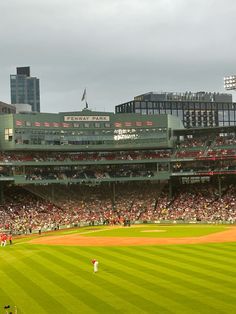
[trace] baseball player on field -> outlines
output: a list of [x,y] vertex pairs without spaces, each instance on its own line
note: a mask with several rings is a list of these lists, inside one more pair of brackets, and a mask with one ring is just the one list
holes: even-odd
[[95,258],[94,260],[93,258],[92,263],[94,267],[94,273],[98,272],[98,264],[99,264],[97,260]]

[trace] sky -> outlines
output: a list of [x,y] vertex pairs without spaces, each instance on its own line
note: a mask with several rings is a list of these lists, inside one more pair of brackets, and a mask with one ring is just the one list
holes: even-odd
[[[10,74],[15,74],[17,66],[31,66],[31,75],[40,78],[41,112],[79,111],[85,107],[81,100],[85,87],[87,91],[87,101],[91,110],[113,111],[116,105],[132,100],[137,95],[151,91],[162,92],[208,91],[215,92],[224,92],[223,79],[225,75],[236,74],[236,0],[92,0],[0,0],[0,101],[10,103]],[[232,92],[235,101],[236,92]]]

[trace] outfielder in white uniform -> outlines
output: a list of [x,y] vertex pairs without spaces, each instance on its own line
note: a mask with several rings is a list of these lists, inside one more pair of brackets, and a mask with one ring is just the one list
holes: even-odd
[[93,259],[92,261],[94,268],[94,273],[98,272],[98,264],[99,264],[97,260]]

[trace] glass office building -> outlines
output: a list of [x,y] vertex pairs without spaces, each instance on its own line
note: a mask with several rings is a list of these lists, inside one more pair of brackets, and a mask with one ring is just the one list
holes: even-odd
[[32,111],[35,112],[40,112],[40,94],[39,79],[35,77],[31,77],[30,74],[30,67],[19,67],[16,74],[10,75],[11,98],[11,103],[14,104],[27,104],[31,105]]
[[115,111],[117,114],[122,113],[141,113],[142,115],[163,114],[170,114],[179,117],[182,121],[185,128],[200,127],[231,126],[236,125],[236,104],[232,100],[232,95],[223,93],[214,93],[200,92],[194,93],[190,92],[182,93],[157,93],[151,92],[134,97],[134,100],[115,106]]

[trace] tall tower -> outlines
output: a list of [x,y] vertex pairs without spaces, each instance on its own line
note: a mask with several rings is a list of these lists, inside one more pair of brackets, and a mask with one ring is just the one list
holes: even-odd
[[40,112],[40,94],[39,79],[35,77],[31,77],[30,74],[30,67],[17,67],[17,71],[16,74],[14,74],[10,75],[11,98],[11,104],[27,104],[31,105],[32,111],[35,112]]

